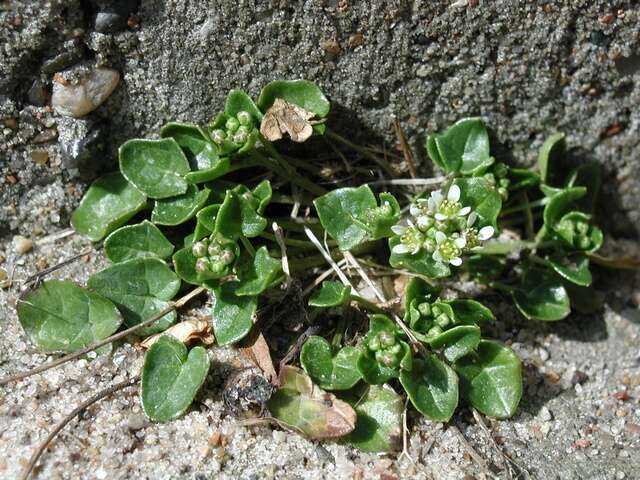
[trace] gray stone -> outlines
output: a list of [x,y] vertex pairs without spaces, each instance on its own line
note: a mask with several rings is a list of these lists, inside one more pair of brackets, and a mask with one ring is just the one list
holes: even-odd
[[117,13],[109,12],[99,12],[96,16],[95,25],[95,31],[102,33],[112,33],[121,30],[125,28],[127,23],[127,18]]
[[48,102],[49,94],[47,84],[40,79],[33,80],[33,82],[27,93],[29,102],[33,105],[38,106],[43,106]]
[[89,120],[68,118],[68,116],[60,119],[58,124],[59,136],[59,142],[61,149],[62,158],[64,165],[73,176],[80,174],[86,176],[101,169],[105,164],[104,153],[104,143],[100,128],[95,126],[94,122]]

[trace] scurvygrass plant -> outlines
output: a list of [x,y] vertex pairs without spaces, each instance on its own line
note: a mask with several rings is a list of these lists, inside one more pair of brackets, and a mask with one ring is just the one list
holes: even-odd
[[[392,451],[401,435],[405,395],[419,413],[434,421],[449,421],[461,401],[494,418],[509,418],[516,412],[522,393],[521,361],[506,345],[483,337],[481,327],[496,320],[490,309],[472,298],[452,298],[443,294],[442,284],[462,274],[509,295],[521,313],[530,320],[557,321],[569,315],[572,306],[584,312],[594,309],[590,263],[604,239],[592,218],[600,177],[592,164],[581,165],[562,180],[560,165],[565,148],[563,135],[550,136],[541,150],[537,170],[511,167],[491,157],[488,133],[480,118],[466,118],[425,142],[428,156],[445,175],[435,189],[418,193],[404,206],[390,192],[375,193],[369,185],[346,186],[328,191],[312,180],[310,166],[279,152],[277,141],[286,137],[298,143],[327,132],[328,99],[314,83],[302,81],[275,81],[265,86],[256,102],[241,90],[231,90],[221,111],[207,126],[170,122],[160,130],[160,139],[131,139],[119,148],[119,171],[98,179],[88,190],[71,219],[75,230],[95,242],[102,242],[111,266],[90,276],[86,287],[69,281],[47,280],[23,295],[17,307],[19,319],[35,346],[44,352],[74,352],[108,339],[124,325],[141,338],[156,335],[143,360],[140,395],[145,414],[154,421],[168,421],[185,413],[206,378],[210,366],[205,344],[190,348],[175,332],[176,314],[173,301],[189,285],[206,290],[212,299],[210,327],[217,346],[237,344],[257,329],[259,310],[287,293],[293,279],[314,279],[313,269],[329,261],[341,281],[325,280],[309,296],[310,319],[330,314],[339,318],[330,340],[314,334],[301,344],[300,367],[282,366],[277,391],[267,405],[279,422],[313,438],[339,438],[367,451]],[[371,281],[357,259],[365,261],[376,251],[387,259],[386,269],[409,278],[399,302],[387,304],[362,297],[335,261],[350,258],[364,280]],[[278,217],[284,205],[311,197],[308,217],[295,221]],[[354,319],[363,313],[369,316],[364,329]],[[325,234],[325,248],[316,238]],[[308,255],[316,247],[323,255]]]

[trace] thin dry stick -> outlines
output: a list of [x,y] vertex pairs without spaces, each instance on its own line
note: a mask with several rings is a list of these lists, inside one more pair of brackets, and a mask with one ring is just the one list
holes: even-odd
[[58,366],[75,359],[91,351],[93,351],[105,345],[125,337],[129,334],[142,328],[149,326],[165,315],[183,306],[193,298],[207,290],[202,287],[198,287],[185,295],[149,319],[141,323],[113,335],[97,342],[95,342],[77,351],[59,358],[51,362],[41,365],[30,370],[6,377],[0,378],[0,385],[4,385],[42,372]]
[[[322,274],[321,274],[303,290],[302,295],[303,297],[307,296],[310,292],[332,274],[336,272],[332,267],[324,271]],[[345,264],[346,260],[343,257],[337,264],[340,268]]]
[[272,228],[274,232],[276,240],[281,250],[282,258],[282,267],[284,272],[288,279],[291,277],[288,260],[287,252],[282,230],[276,221],[272,223]]
[[73,228],[69,228],[44,237],[43,237],[36,241],[36,245],[41,245],[54,242],[61,239],[74,235],[77,232]]
[[63,420],[59,422],[49,434],[44,441],[40,444],[31,457],[29,463],[25,468],[21,476],[21,480],[27,480],[32,471],[36,465],[39,459],[50,443],[61,430],[83,411],[93,404],[110,395],[118,391],[131,386],[138,382],[140,377],[138,375],[132,378],[107,388],[99,392],[83,402],[68,414]]
[[334,270],[344,285],[351,287],[353,291],[356,291],[351,283],[344,273],[333,259],[329,253],[325,249],[322,245],[319,240],[313,232],[306,226],[304,228],[306,234],[311,241],[316,247],[324,258],[331,266]]
[[72,256],[62,261],[57,264],[37,272],[29,277],[23,281],[23,285],[27,285],[42,278],[43,277],[83,257],[92,253],[101,248],[101,245],[97,245],[78,254]]
[[403,429],[403,446],[402,451],[399,456],[398,459],[402,458],[404,455],[408,458],[411,463],[415,463],[414,461],[408,452],[408,438],[407,415],[407,408],[409,399],[408,396],[405,400],[405,404],[404,406],[402,423]]
[[419,186],[423,186],[438,185],[448,180],[448,176],[440,176],[442,177],[426,178],[398,179],[386,179],[368,182],[366,183],[369,185],[390,185]]
[[401,147],[404,158],[409,168],[410,174],[412,178],[417,178],[417,172],[415,164],[413,159],[413,155],[407,141],[403,131],[397,118],[394,118],[394,126],[397,137]]

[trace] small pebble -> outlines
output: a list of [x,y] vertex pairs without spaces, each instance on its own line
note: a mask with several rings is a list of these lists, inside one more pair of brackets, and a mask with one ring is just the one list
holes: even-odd
[[118,71],[107,68],[96,68],[83,78],[76,84],[64,84],[54,80],[52,99],[52,106],[59,114],[74,117],[81,117],[93,111],[105,101],[115,89],[118,84],[120,79],[120,75]]
[[101,467],[95,471],[95,475],[97,479],[102,480],[106,479],[107,477],[107,472]]
[[550,356],[547,350],[543,348],[540,348],[538,353],[539,353],[540,358],[543,362],[547,361],[550,357]]
[[32,250],[33,246],[33,241],[23,236],[18,235],[13,237],[13,242],[15,250],[18,254],[24,254]]
[[548,408],[543,406],[539,412],[540,418],[543,421],[549,421],[553,419],[553,417],[549,409]]
[[8,277],[6,270],[0,268],[0,288],[4,288],[2,289],[8,288],[11,286],[11,282]]
[[45,165],[48,160],[49,156],[48,152],[43,150],[36,150],[32,152],[31,153],[31,157],[34,162],[39,165]]
[[135,431],[140,430],[144,427],[145,423],[145,419],[143,414],[130,414],[127,420],[127,428],[131,431]]

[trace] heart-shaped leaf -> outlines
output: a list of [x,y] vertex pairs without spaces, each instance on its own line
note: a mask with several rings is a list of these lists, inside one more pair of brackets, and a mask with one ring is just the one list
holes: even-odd
[[238,287],[238,282],[228,282],[212,288],[212,318],[214,334],[218,345],[225,345],[237,342],[247,335],[253,326],[253,317],[257,308],[257,296],[240,296],[235,293]]
[[271,257],[266,246],[262,246],[256,251],[255,256],[248,261],[238,267],[238,285],[235,294],[241,296],[252,296],[260,294],[272,286],[282,275],[282,265],[281,261]]
[[133,139],[126,142],[119,148],[119,155],[120,169],[125,178],[140,190],[151,198],[158,199],[181,195],[187,191],[188,184],[184,177],[190,170],[188,161],[184,153],[174,138],[166,138],[159,140],[153,140]]
[[346,286],[340,282],[336,281],[324,281],[321,286],[321,288],[313,293],[309,299],[309,305],[311,306],[327,308],[345,304],[351,299],[351,290],[350,286]]
[[562,277],[567,280],[578,285],[585,286],[589,286],[592,282],[592,276],[589,267],[589,260],[587,256],[581,253],[576,253],[562,256],[548,258],[546,262],[552,269]]
[[264,113],[271,107],[277,98],[279,98],[296,105],[307,111],[314,113],[317,118],[322,118],[328,115],[330,108],[330,103],[320,89],[315,83],[305,80],[277,80],[269,83],[261,91],[257,104],[260,110]]
[[242,111],[247,112],[252,116],[255,124],[259,124],[263,116],[262,114],[253,101],[244,91],[236,89],[231,89],[226,97],[225,106],[225,113],[229,116],[235,116]]
[[522,367],[520,361],[513,351],[498,342],[482,340],[478,346],[477,355],[464,357],[456,363],[455,369],[460,378],[462,397],[485,415],[496,418],[509,418],[515,413],[522,395]]
[[301,369],[287,365],[282,368],[279,375],[280,388],[271,398],[268,403],[269,410],[275,418],[292,428],[296,429],[310,438],[316,439],[339,438],[354,430],[357,419],[356,413],[349,404],[324,391],[313,384],[311,380]]
[[516,306],[525,317],[532,320],[553,321],[557,321],[565,318],[570,312],[570,301],[567,293],[562,283],[558,277],[551,272],[540,269],[530,268],[524,274],[521,287],[516,289],[511,293]]
[[76,231],[93,241],[99,241],[111,232],[124,224],[138,212],[146,206],[146,196],[126,180],[121,174],[116,172],[104,176],[94,182],[85,194],[78,207],[73,213],[71,219],[72,225]]
[[480,227],[490,225],[497,229],[497,218],[502,208],[502,198],[496,189],[489,184],[485,178],[479,177],[471,178],[456,178],[453,183],[461,189],[460,200],[462,205],[470,207],[478,216],[478,221],[473,226]]
[[346,390],[352,387],[359,381],[361,377],[356,367],[357,360],[360,352],[356,347],[346,346],[334,354],[330,343],[322,337],[316,336],[310,336],[303,345],[300,355],[300,362],[303,368],[316,384],[327,390]]
[[469,299],[458,299],[456,300],[447,301],[452,310],[456,324],[475,325],[484,322],[490,322],[496,320],[491,310],[479,302]]
[[243,236],[250,238],[258,236],[263,232],[267,225],[267,220],[263,217],[257,211],[262,202],[250,191],[245,187],[240,185],[232,190],[227,191],[224,201],[220,207],[216,216],[215,231],[230,239],[236,240]]
[[417,274],[423,275],[432,279],[443,278],[450,275],[451,271],[448,265],[442,262],[437,262],[432,258],[432,254],[423,249],[416,254],[406,253],[394,253],[392,248],[400,243],[400,238],[396,236],[389,239],[389,247],[392,252],[389,259],[390,265],[395,268],[402,268]]
[[146,220],[139,224],[124,226],[110,234],[104,241],[104,248],[105,254],[112,262],[117,263],[137,258],[150,257],[167,258],[171,256],[175,247],[154,224]]
[[112,302],[98,294],[87,290],[70,281],[48,280],[19,300],[16,307],[19,320],[22,326],[39,351],[48,352],[60,351],[65,352],[72,352],[92,343],[107,337],[116,331],[122,322],[122,318],[118,310]]
[[555,133],[546,139],[541,148],[538,158],[538,167],[540,172],[540,176],[543,183],[554,185],[553,181],[555,176],[558,165],[565,153],[566,148],[565,135],[562,133]]
[[439,166],[443,166],[446,172],[459,172],[465,175],[480,173],[490,166],[495,161],[489,154],[489,140],[487,131],[482,121],[478,118],[465,118],[460,120],[446,130],[443,134],[434,136],[434,141],[427,141],[427,151],[431,157],[434,152],[434,142],[438,155],[430,158]]
[[207,188],[200,190],[194,185],[189,185],[186,193],[169,198],[156,200],[151,217],[152,222],[156,224],[174,226],[185,222],[192,218],[206,203],[210,192]]
[[435,349],[443,348],[443,354],[449,362],[454,362],[463,357],[475,351],[480,341],[481,334],[479,326],[473,325],[459,325],[446,330],[434,338],[428,340],[429,345]]
[[140,398],[144,412],[151,420],[165,422],[181,416],[191,404],[206,378],[210,364],[206,350],[199,346],[193,348],[188,352],[184,344],[170,335],[163,335],[154,343],[146,353],[142,370]]
[[368,385],[343,398],[350,403],[357,413],[357,422],[354,430],[345,437],[345,441],[363,451],[370,452],[390,452],[398,450],[402,443],[402,420],[404,408],[404,400],[389,385],[373,386]]
[[458,378],[453,369],[440,360],[434,355],[428,355],[423,359],[414,359],[412,371],[401,371],[400,376],[400,381],[414,407],[421,413],[431,420],[446,422],[451,418],[458,404]]
[[198,223],[208,231],[211,233],[215,230],[215,224],[217,215],[220,208],[219,204],[214,205],[210,205],[201,209],[196,215]]
[[[127,326],[133,326],[150,318],[170,305],[169,301],[176,295],[179,290],[181,282],[174,272],[159,258],[147,257],[130,260],[116,264],[91,276],[88,281],[88,287],[113,301],[121,312]],[[144,336],[163,331],[174,323],[176,319],[176,311],[171,311],[149,327],[143,328],[137,331],[138,335]]]

